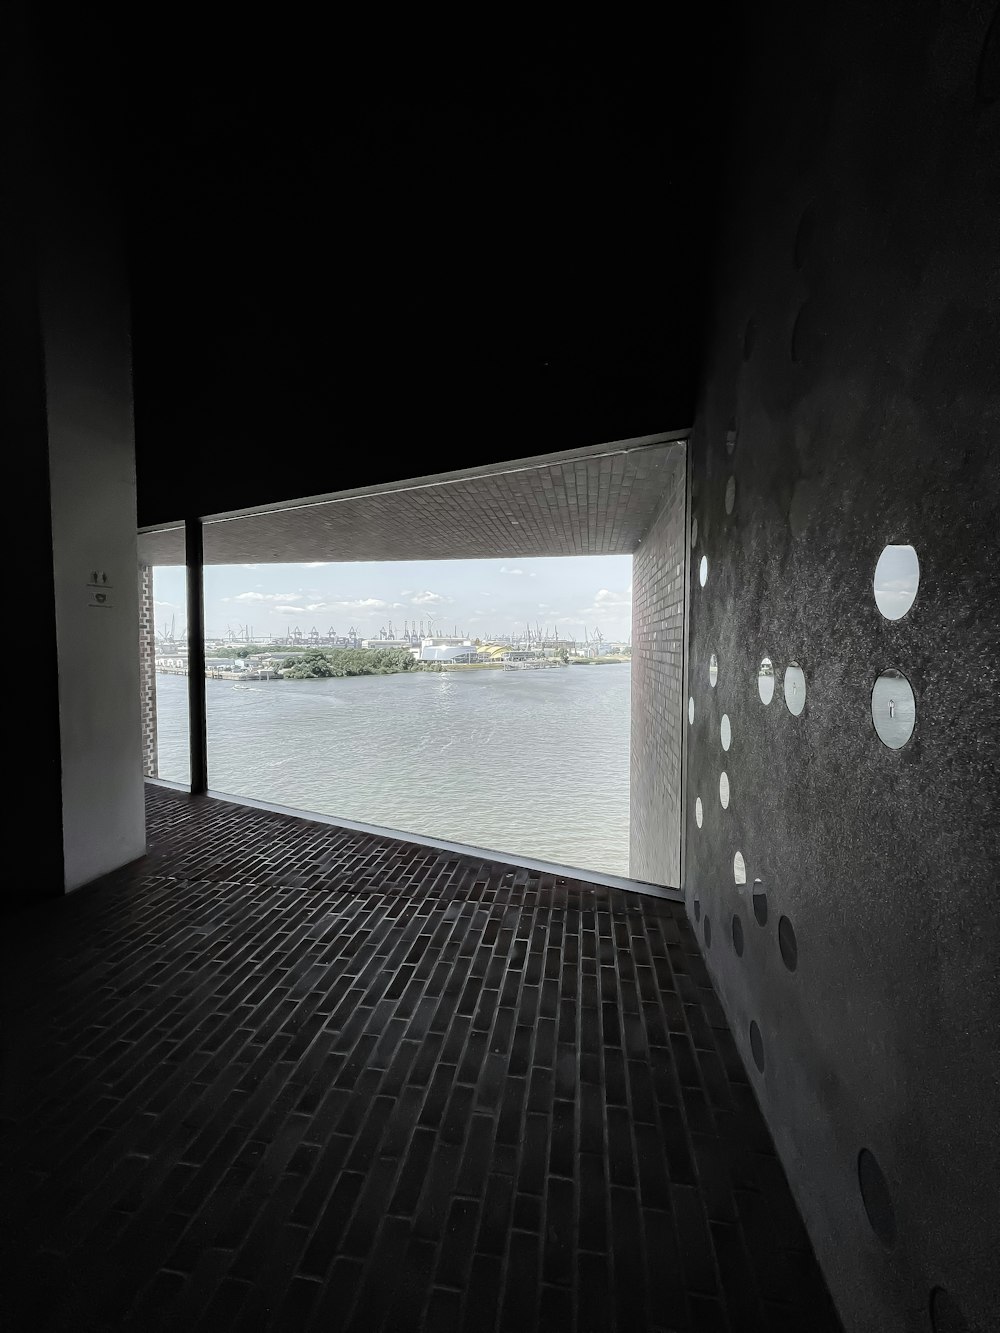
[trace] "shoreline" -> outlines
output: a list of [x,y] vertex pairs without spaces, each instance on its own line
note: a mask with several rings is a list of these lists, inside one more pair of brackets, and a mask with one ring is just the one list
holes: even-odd
[[[218,670],[206,670],[205,678],[225,683],[262,682],[293,680],[301,681],[358,678],[369,676],[442,674],[456,672],[485,671],[502,671],[511,664],[502,662],[483,662],[479,663],[437,663],[417,664],[408,668],[394,668],[371,671],[346,672],[335,675],[324,675],[289,677],[280,672],[268,672],[254,671],[222,673]],[[631,664],[631,657],[604,657],[595,659],[579,658],[565,663],[553,661],[551,666],[547,665],[535,670],[551,670],[575,666],[593,666]],[[155,675],[188,677],[189,672],[182,668],[162,668],[156,667]]]

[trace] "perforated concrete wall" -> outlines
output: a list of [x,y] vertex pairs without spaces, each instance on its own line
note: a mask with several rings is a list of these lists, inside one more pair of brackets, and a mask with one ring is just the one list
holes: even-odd
[[661,509],[633,558],[633,632],[630,773],[630,875],[641,880],[676,887],[680,885],[681,776],[683,713],[686,463],[678,457]]
[[[1000,267],[997,263],[1000,145],[995,22],[989,43],[990,6],[846,5],[756,20],[727,209],[731,219],[715,339],[693,442],[690,696],[686,894],[708,964],[847,1329],[855,1333],[922,1333],[1000,1328],[1000,1052],[1000,919],[997,912],[998,635],[997,514],[1000,495]],[[908,612],[888,619],[875,600],[875,571],[886,545],[914,547],[920,582]],[[879,738],[890,721],[899,745]]]

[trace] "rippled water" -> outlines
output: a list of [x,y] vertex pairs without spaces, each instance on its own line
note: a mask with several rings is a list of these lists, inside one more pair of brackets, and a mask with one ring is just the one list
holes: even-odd
[[[518,673],[487,671],[255,683],[238,687],[229,682],[207,680],[210,787],[214,790],[497,850],[623,875],[628,871],[630,670],[626,663]],[[157,677],[159,776],[187,782],[186,678]]]

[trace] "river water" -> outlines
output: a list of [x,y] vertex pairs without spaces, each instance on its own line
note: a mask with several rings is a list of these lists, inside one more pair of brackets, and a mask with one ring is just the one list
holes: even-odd
[[[519,672],[479,671],[247,683],[207,681],[209,781],[213,790],[510,853],[622,875],[628,871],[630,669],[628,663]],[[159,776],[176,781],[188,781],[186,677],[157,676]]]

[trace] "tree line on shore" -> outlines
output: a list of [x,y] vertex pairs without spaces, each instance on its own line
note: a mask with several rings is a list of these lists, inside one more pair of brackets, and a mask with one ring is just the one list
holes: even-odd
[[410,652],[404,649],[359,649],[343,648],[329,649],[315,648],[286,658],[281,665],[286,679],[305,679],[390,674],[417,669],[421,666]]

